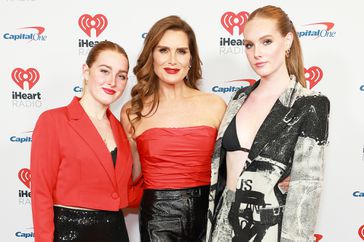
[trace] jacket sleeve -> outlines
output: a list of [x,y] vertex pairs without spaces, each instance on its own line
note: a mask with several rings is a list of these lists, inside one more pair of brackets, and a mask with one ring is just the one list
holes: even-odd
[[141,173],[133,182],[131,178],[130,177],[129,185],[129,189],[128,194],[129,198],[128,199],[129,203],[128,207],[133,208],[138,208],[143,194],[143,177]]
[[38,120],[32,136],[31,159],[30,165],[32,178],[31,183],[31,193],[32,209],[35,239],[36,242],[53,242],[54,226],[53,200],[52,195],[56,182],[59,164],[60,164],[60,155],[55,123],[50,114],[46,112],[41,115]]
[[323,179],[324,150],[327,145],[328,131],[328,120],[330,105],[329,100],[323,96],[315,96],[305,108],[307,113],[306,118],[303,124],[301,133],[298,138],[294,153],[291,174],[291,180],[289,186],[286,203],[284,211],[282,226],[282,233],[281,242],[300,242],[315,241],[313,236],[315,228],[319,206]]

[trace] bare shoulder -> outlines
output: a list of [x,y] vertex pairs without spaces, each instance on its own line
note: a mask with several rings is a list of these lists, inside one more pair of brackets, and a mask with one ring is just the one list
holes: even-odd
[[211,93],[202,92],[201,95],[201,102],[203,102],[203,104],[210,107],[211,108],[218,109],[222,109],[224,112],[226,108],[226,102],[218,95]]
[[122,107],[120,113],[120,120],[125,119],[123,118],[127,118],[127,111],[131,106],[131,101],[127,101]]
[[122,107],[120,113],[120,121],[122,125],[123,126],[125,131],[129,134],[130,132],[129,133],[131,125],[131,124],[127,114],[127,110],[131,107],[131,101],[127,101]]
[[219,96],[215,94],[202,92],[200,98],[201,107],[206,116],[210,118],[210,120],[214,120],[214,125],[215,127],[219,127],[225,113],[227,105],[226,104],[224,100]]

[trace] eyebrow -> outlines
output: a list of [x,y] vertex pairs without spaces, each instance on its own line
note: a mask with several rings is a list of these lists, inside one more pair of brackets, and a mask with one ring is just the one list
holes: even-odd
[[[105,67],[111,70],[112,70],[112,67],[108,65],[104,64],[100,64],[102,65],[99,65],[99,67]],[[119,70],[119,72],[129,73],[128,72],[127,70]]]
[[[158,48],[165,48],[170,49],[170,47],[166,46],[159,45],[155,47]],[[188,47],[178,47],[175,49],[182,49],[187,50],[190,48]]]
[[[271,35],[265,35],[259,38],[259,40],[260,40],[270,37],[274,37]],[[243,43],[248,41],[249,42],[253,42],[251,40],[243,39]]]

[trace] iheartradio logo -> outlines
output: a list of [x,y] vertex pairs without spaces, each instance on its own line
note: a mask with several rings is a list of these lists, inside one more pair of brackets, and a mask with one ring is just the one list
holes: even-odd
[[236,14],[232,12],[227,12],[222,15],[221,20],[220,20],[223,27],[232,35],[233,35],[234,27],[238,27],[239,31],[239,35],[241,35],[242,34],[244,30],[244,26],[249,16],[249,13],[244,11],[243,11]]
[[363,241],[364,239],[364,225],[362,225],[358,230],[358,234]]
[[31,175],[30,169],[26,168],[21,169],[18,173],[18,177],[21,182],[30,189]]
[[316,84],[320,82],[323,76],[323,72],[322,69],[316,66],[313,66],[307,69],[306,68],[304,69],[305,73],[306,81],[310,82],[309,83],[309,89],[312,89]]
[[107,19],[104,15],[100,14],[96,14],[93,18],[92,16],[88,14],[85,14],[79,17],[78,23],[79,27],[90,37],[91,37],[91,30],[94,29],[96,30],[96,37],[98,37],[106,28],[108,24],[108,20]]
[[38,71],[34,68],[29,68],[26,70],[25,70],[21,68],[16,68],[12,71],[11,75],[12,79],[20,88],[24,90],[24,83],[27,82],[29,90],[37,83],[40,77],[40,75]]
[[315,240],[315,242],[318,242],[324,237],[320,234],[314,234]]

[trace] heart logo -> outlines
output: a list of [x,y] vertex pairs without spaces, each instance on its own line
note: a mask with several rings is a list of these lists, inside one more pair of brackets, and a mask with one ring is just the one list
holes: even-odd
[[28,86],[29,90],[37,83],[40,77],[40,75],[38,71],[34,68],[29,68],[26,70],[25,70],[21,68],[16,68],[11,72],[12,79],[20,88],[24,90],[24,82],[28,82]]
[[364,225],[363,225],[359,228],[358,233],[359,235],[362,240],[364,240]]
[[30,189],[31,175],[31,173],[29,169],[25,168],[21,169],[18,173],[18,177],[21,182]]
[[322,69],[316,66],[313,66],[308,69],[304,68],[306,80],[307,81],[309,82],[309,89],[311,89],[319,82],[320,82],[323,76],[323,72]]
[[96,31],[96,37],[98,37],[106,28],[108,24],[108,20],[107,19],[104,15],[100,14],[98,14],[93,17],[92,16],[88,14],[81,15],[78,21],[79,26],[90,38],[91,36],[91,29],[95,29]]
[[314,234],[315,240],[315,242],[318,242],[324,237],[320,234]]
[[232,35],[233,35],[233,31],[235,26],[237,26],[239,30],[239,35],[241,35],[242,34],[244,30],[244,26],[249,16],[249,13],[244,11],[243,11],[236,14],[232,12],[227,12],[222,15],[221,20],[220,20],[223,27]]

